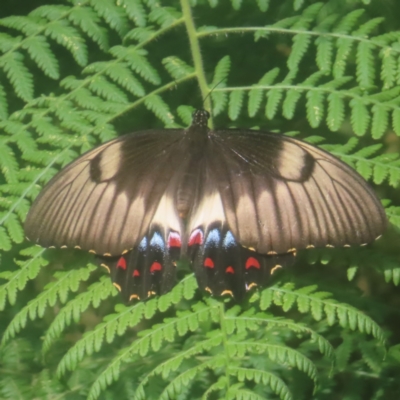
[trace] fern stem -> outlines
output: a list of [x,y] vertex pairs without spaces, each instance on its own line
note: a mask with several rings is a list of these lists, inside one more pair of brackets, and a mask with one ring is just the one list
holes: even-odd
[[[203,62],[198,38],[200,36],[197,32],[195,27],[190,5],[188,0],[181,0],[181,5],[183,14],[185,21],[187,32],[189,38],[190,46],[196,74],[202,96],[204,100],[204,107],[211,111],[211,100],[208,95],[210,90],[209,89],[205,75]],[[210,128],[213,129],[213,122],[211,118],[210,123]]]
[[199,32],[197,38],[220,35],[226,35],[230,33],[234,33],[239,34],[257,32],[261,31],[281,34],[302,35],[306,35],[322,37],[329,37],[339,39],[345,39],[372,44],[379,48],[387,49],[395,53],[400,53],[399,49],[361,36],[354,36],[347,34],[328,32],[324,32],[305,30],[284,28],[269,26],[271,27],[246,27],[224,28],[211,29],[206,31]]
[[383,101],[374,99],[373,95],[367,96],[359,95],[353,90],[340,89],[340,90],[332,88],[319,86],[315,87],[310,85],[282,84],[275,84],[273,85],[258,85],[246,86],[224,87],[216,88],[212,91],[217,92],[251,91],[249,90],[258,89],[267,90],[276,89],[289,91],[290,90],[295,90],[299,92],[320,92],[329,94],[334,93],[339,93],[344,97],[360,100],[369,105],[383,105],[392,110],[400,110],[400,106],[393,101]]
[[226,395],[226,399],[229,399],[228,395],[230,386],[230,376],[229,372],[230,368],[230,364],[229,362],[230,358],[227,333],[225,321],[225,314],[224,303],[220,302],[219,307],[220,323],[222,335],[222,343],[224,348],[225,356],[225,373],[227,385]]

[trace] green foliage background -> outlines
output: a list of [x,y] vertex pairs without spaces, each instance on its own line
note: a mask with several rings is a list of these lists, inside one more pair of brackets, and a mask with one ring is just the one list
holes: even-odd
[[[400,397],[399,293],[400,163],[400,5],[394,0],[207,0],[156,1],[152,0],[89,0],[19,1],[3,0],[0,9],[0,283],[0,330],[3,342],[0,351],[0,399],[9,399],[267,399],[395,399]],[[391,227],[381,240],[367,248],[314,250],[301,253],[294,269],[281,274],[265,290],[257,292],[241,305],[199,294],[194,277],[183,268],[181,280],[168,295],[127,306],[122,304],[107,275],[96,267],[89,255],[65,250],[43,250],[24,241],[23,222],[32,201],[54,173],[83,152],[122,133],[145,128],[188,126],[193,108],[212,108],[212,126],[258,127],[296,135],[331,151],[371,181],[383,201]]]

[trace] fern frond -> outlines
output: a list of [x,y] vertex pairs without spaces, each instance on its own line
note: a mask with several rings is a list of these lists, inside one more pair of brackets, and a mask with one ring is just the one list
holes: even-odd
[[279,396],[280,399],[285,400],[291,400],[292,396],[290,391],[287,385],[280,378],[273,374],[262,370],[253,369],[249,368],[237,367],[233,367],[229,369],[230,374],[235,375],[240,382],[251,380],[258,384],[261,383],[266,386],[271,387],[272,391]]
[[263,291],[260,299],[260,308],[264,310],[268,309],[272,303],[281,307],[286,312],[293,308],[295,304],[301,313],[310,313],[315,320],[319,321],[325,317],[328,324],[332,325],[337,322],[344,328],[348,328],[372,335],[381,342],[385,341],[383,331],[372,319],[356,309],[348,305],[339,303],[330,298],[330,294],[325,292],[316,292],[317,287],[314,285],[295,290],[293,284],[286,284],[281,287],[275,287],[267,289]]
[[172,57],[167,57],[162,60],[163,64],[170,75],[173,79],[181,79],[189,75],[193,74],[194,71],[192,66],[187,65],[185,62],[177,57],[174,57],[170,56]]
[[182,13],[175,8],[171,7],[159,7],[155,6],[149,15],[149,20],[157,24],[162,28],[165,28],[173,26],[182,18]]
[[60,310],[55,318],[50,325],[44,338],[43,345],[43,351],[44,353],[48,352],[51,346],[61,335],[65,328],[73,323],[78,323],[82,313],[87,310],[90,305],[95,308],[99,307],[101,301],[112,296],[118,295],[116,289],[111,285],[109,277],[103,277],[100,281],[94,283],[88,287],[87,291],[78,295],[77,297],[70,301]]
[[145,80],[155,85],[159,85],[161,81],[158,73],[155,68],[153,68],[146,58],[147,52],[144,50],[136,49],[133,47],[128,47],[116,46],[112,48],[111,47],[110,52],[112,55],[125,61],[128,65],[131,68]]
[[0,310],[4,310],[5,300],[7,296],[11,305],[15,304],[17,292],[24,289],[28,280],[34,279],[39,273],[42,267],[48,264],[48,261],[42,257],[44,250],[37,247],[31,247],[21,251],[21,255],[32,257],[25,262],[19,261],[15,263],[20,266],[20,269],[15,271],[8,271],[4,273],[3,279],[7,279],[8,282],[0,286],[0,298],[3,299],[0,303],[3,307]]
[[109,47],[109,42],[107,32],[101,25],[101,21],[97,13],[89,7],[83,7],[74,7],[69,14],[68,18],[73,24],[77,26],[90,37],[93,41],[97,43],[102,50],[106,51]]
[[91,1],[91,5],[98,14],[100,16],[122,37],[127,33],[128,29],[128,24],[127,17],[122,7],[118,7],[113,0],[97,0],[95,1]]
[[[104,339],[109,343],[113,341],[116,334],[120,336],[130,327],[136,326],[140,322],[142,318],[148,319],[152,318],[156,311],[160,309],[164,312],[173,305],[181,301],[182,297],[189,299],[193,297],[195,283],[193,276],[189,276],[174,287],[172,291],[157,299],[152,299],[145,303],[138,303],[132,306],[128,307],[119,304],[116,308],[116,314],[109,314],[105,320],[94,328],[91,332],[87,332],[82,339],[75,344],[65,355],[60,362],[57,369],[57,375],[63,375],[68,370],[73,370],[86,354],[91,355],[94,351],[99,351],[103,343]],[[116,360],[116,365],[120,366],[120,362],[124,357],[128,357],[129,353],[140,352],[141,355],[147,353],[149,341],[152,337],[151,332],[144,332],[144,337],[133,343],[133,349],[129,350]],[[144,346],[141,349],[140,342]],[[158,340],[158,337],[153,339]],[[155,340],[154,345],[157,345]]]
[[118,4],[120,4],[125,10],[125,11],[130,19],[135,22],[135,24],[139,27],[145,27],[146,25],[147,20],[147,16],[144,8],[140,0],[120,0]]
[[53,275],[57,280],[46,285],[45,290],[35,299],[28,303],[14,318],[12,322],[7,326],[2,339],[2,344],[6,343],[18,333],[22,329],[26,326],[28,317],[32,320],[36,319],[36,317],[42,317],[45,311],[47,306],[53,306],[58,298],[62,304],[67,301],[67,296],[69,291],[78,291],[79,283],[88,279],[91,271],[95,266],[88,266],[83,268],[66,272],[58,272]]
[[59,66],[57,60],[51,51],[49,44],[43,36],[33,36],[25,39],[23,44],[23,48],[27,51],[30,56],[37,64],[40,69],[48,76],[53,79],[59,79]]
[[23,100],[28,101],[33,98],[33,81],[32,76],[27,69],[23,63],[23,55],[17,52],[13,52],[2,56],[0,60],[0,68],[2,68],[10,82],[13,86],[17,95]]

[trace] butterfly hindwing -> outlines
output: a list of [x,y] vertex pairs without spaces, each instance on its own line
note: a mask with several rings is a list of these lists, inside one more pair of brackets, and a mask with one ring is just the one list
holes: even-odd
[[123,298],[127,301],[135,299],[140,300],[156,295],[165,293],[171,290],[176,280],[176,262],[181,256],[182,241],[181,236],[182,224],[177,212],[173,195],[175,186],[172,182],[162,197],[147,231],[140,241],[128,252],[117,257],[100,257],[101,264],[109,269],[114,286],[121,292]]
[[199,227],[192,232],[189,241],[189,254],[199,287],[204,290],[216,296],[230,296],[238,300],[242,299],[247,292],[253,288],[265,286],[271,275],[277,270],[292,265],[295,257],[294,253],[279,255],[264,255],[242,246],[238,243],[227,226],[216,223],[205,228]]

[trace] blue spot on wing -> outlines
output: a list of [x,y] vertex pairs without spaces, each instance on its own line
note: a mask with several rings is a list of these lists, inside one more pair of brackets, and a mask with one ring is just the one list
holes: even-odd
[[236,241],[231,231],[227,231],[227,232],[223,241],[223,247],[226,249],[230,247],[232,247],[236,245]]
[[207,238],[205,244],[206,247],[212,245],[217,247],[219,245],[221,238],[220,232],[217,228],[213,229],[208,233]]
[[157,247],[161,250],[164,251],[165,245],[164,240],[159,232],[154,232],[153,236],[150,241],[150,246]]
[[138,247],[139,252],[140,251],[144,251],[142,252],[146,251],[147,247],[147,238],[145,237],[144,236]]

